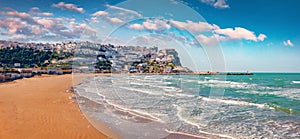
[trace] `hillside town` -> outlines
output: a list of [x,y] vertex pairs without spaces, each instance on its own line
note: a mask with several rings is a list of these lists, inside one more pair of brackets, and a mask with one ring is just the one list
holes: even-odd
[[72,42],[56,43],[52,44],[48,43],[28,43],[8,41],[1,40],[0,43],[0,53],[2,53],[0,57],[0,82],[9,81],[22,78],[28,78],[35,75],[48,74],[55,74],[59,75],[64,74],[68,74],[74,72],[103,73],[140,73],[163,74],[193,73],[187,67],[182,67],[178,54],[175,49],[163,49],[159,50],[158,47],[124,46],[116,46],[109,44],[104,45],[90,42]]

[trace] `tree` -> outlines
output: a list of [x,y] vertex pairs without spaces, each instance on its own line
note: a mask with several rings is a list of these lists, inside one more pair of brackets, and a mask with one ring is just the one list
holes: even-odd
[[56,51],[53,52],[49,51],[42,51],[29,48],[13,47],[12,48],[8,48],[0,49],[0,62],[1,64],[5,64],[8,67],[14,67],[14,63],[21,63],[21,68],[28,67],[32,68],[38,66],[47,66],[51,63],[43,63],[46,61],[51,61],[54,59],[61,60],[72,57],[74,55],[71,53],[67,53],[65,52],[59,53]]

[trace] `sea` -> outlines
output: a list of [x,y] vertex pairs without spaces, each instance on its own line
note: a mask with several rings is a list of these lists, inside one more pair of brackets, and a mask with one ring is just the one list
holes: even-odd
[[251,139],[256,138],[289,139],[300,138],[300,73],[255,73],[252,75],[173,75],[168,74],[162,75],[138,74],[116,74],[93,76],[88,76],[79,84],[75,86],[76,93],[78,104],[85,115],[96,128],[101,130],[98,123],[103,123],[123,138],[134,139],[138,138],[145,139],[176,138],[176,135],[187,135],[183,138],[242,138]]

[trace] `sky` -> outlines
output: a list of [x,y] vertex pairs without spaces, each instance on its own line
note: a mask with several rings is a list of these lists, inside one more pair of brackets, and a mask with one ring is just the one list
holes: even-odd
[[176,48],[181,51],[179,55],[183,57],[182,61],[183,65],[190,67],[195,70],[232,71],[273,72],[300,72],[300,11],[300,1],[298,0],[220,0],[154,0],[150,1],[144,0],[86,0],[82,1],[76,0],[24,0],[20,1],[0,0],[0,40],[8,40],[30,42],[49,42],[86,41],[84,40],[103,43],[110,43],[118,45],[143,45],[147,46],[160,45],[161,48]]

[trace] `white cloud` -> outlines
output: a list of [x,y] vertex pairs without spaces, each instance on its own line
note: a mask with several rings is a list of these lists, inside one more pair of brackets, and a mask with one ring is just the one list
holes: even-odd
[[107,18],[107,21],[114,24],[118,24],[123,23],[123,20],[122,20],[118,18],[114,17],[115,18]]
[[137,24],[137,23],[129,25],[129,29],[130,28],[138,30],[142,30],[144,29],[151,30],[159,30],[157,31],[163,30],[167,30],[171,28],[171,25],[168,24],[166,20],[156,19],[148,19],[141,24]]
[[7,34],[10,34],[11,35],[15,33],[19,30],[26,27],[27,25],[26,23],[14,18],[7,18],[3,20],[0,20],[0,28],[4,28],[7,29]]
[[128,28],[131,28],[137,30],[143,30],[144,29],[143,25],[139,24],[132,24],[128,26],[130,27]]
[[56,4],[52,4],[53,7],[59,8],[63,10],[68,10],[77,12],[82,13],[84,12],[84,9],[82,8],[77,7],[75,4],[69,4],[62,2],[60,2]]
[[47,12],[41,12],[39,8],[37,7],[32,7],[30,10],[29,14],[33,15],[44,16],[53,16],[53,13]]
[[217,2],[213,5],[215,8],[226,9],[224,8],[229,8],[229,5],[226,4],[225,0],[217,0]]
[[98,23],[99,22],[97,18],[98,17],[91,17],[90,21],[93,23]]
[[260,41],[264,41],[265,37],[266,38],[268,37],[264,34],[259,34],[258,38],[256,38]]
[[171,28],[172,27],[168,24],[167,23],[165,20],[156,19],[152,20],[148,19],[144,22],[143,23],[144,28],[151,30],[166,30]]
[[10,11],[9,11],[5,14],[7,15],[15,17],[23,18],[27,18],[31,16],[30,15],[24,12]]
[[226,4],[226,0],[199,0],[203,3],[205,3],[212,6],[216,8],[222,9],[229,8],[229,6],[230,5]]
[[159,30],[166,30],[171,28],[171,25],[168,24],[166,20],[155,19],[154,22],[158,27]]
[[31,32],[35,34],[35,35],[39,35],[40,34],[45,33],[45,30],[39,26],[37,26],[33,25],[32,27],[31,25]]
[[142,17],[142,15],[136,11],[124,8],[110,5],[107,4],[106,7],[113,9],[114,9],[124,12],[135,15],[139,17]]
[[182,30],[187,29],[188,31],[195,32],[205,32],[212,31],[213,29],[217,29],[220,28],[216,25],[207,23],[208,22],[193,22],[189,20],[188,20],[185,22],[178,21],[172,20],[170,20],[171,25],[172,25],[177,28]]
[[52,27],[55,23],[53,20],[44,18],[42,19],[38,19],[36,20],[38,24],[39,23],[41,26],[42,24],[45,28],[49,28],[48,29]]
[[40,12],[40,9],[37,7],[32,7],[30,10],[30,12]]
[[53,16],[53,13],[47,12],[42,12],[44,13],[40,13],[39,15],[46,16]]
[[206,36],[202,34],[198,35],[196,38],[202,45],[209,46],[217,46],[219,41],[217,38],[222,39],[224,38],[222,37],[217,35],[207,36]]
[[260,36],[256,37],[255,33],[244,28],[238,27],[233,28],[219,29],[214,30],[215,33],[223,35],[229,37],[231,39],[243,39],[247,40],[258,41],[258,40],[262,41],[267,37],[263,34],[260,34]]
[[104,16],[108,15],[108,12],[102,11],[98,11],[93,14],[91,15],[94,16]]
[[158,29],[156,24],[149,20],[150,21],[143,22],[143,24],[142,24],[146,29],[151,30],[158,30]]
[[285,40],[287,41],[283,41],[284,46],[288,46],[293,47],[295,45],[289,40]]

